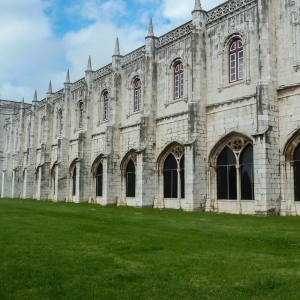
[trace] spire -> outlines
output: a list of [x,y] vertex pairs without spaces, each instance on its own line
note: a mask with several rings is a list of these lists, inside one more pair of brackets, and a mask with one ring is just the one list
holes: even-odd
[[147,37],[154,36],[153,26],[152,22],[152,18],[150,18],[148,29],[148,32]]
[[24,96],[22,99],[22,105],[24,105]]
[[38,101],[37,98],[37,91],[35,90],[33,101],[34,103],[34,101]]
[[46,93],[52,93],[52,84],[50,79],[49,87],[48,88],[48,92]]
[[91,58],[90,54],[89,57],[87,67],[87,71],[92,71]]
[[120,55],[120,53],[119,40],[117,37],[116,41],[114,53],[114,55]]
[[68,69],[66,77],[65,83],[70,83],[70,80],[69,69]]
[[201,1],[199,0],[195,0],[195,3],[194,10],[202,10],[201,3]]

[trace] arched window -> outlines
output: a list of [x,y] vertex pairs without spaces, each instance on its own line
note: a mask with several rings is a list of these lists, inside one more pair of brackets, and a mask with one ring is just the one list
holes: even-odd
[[241,40],[242,39],[237,39],[230,44],[229,51],[229,77],[230,83],[238,81],[243,79],[244,75],[244,57],[243,44]]
[[108,116],[109,118],[108,114],[109,102],[108,92],[106,91],[103,95],[103,119],[104,121],[108,120]]
[[141,83],[140,79],[137,79],[134,83],[134,111],[138,111],[141,110]]
[[241,154],[240,160],[241,170],[241,199],[244,200],[253,200],[254,198],[253,168],[253,147],[252,145],[248,145],[243,151]]
[[63,126],[63,121],[62,123],[63,119],[62,111],[61,109],[58,113],[58,119],[57,117],[58,127],[58,134],[62,134]]
[[73,187],[73,196],[77,195],[76,194],[76,166],[73,171],[72,181]]
[[183,155],[177,159],[175,157],[171,152],[166,159],[164,163],[163,176],[164,174],[164,198],[178,198],[178,195],[179,191],[178,187],[180,187],[180,198],[184,198],[185,196],[185,192],[184,163],[184,155]]
[[[235,155],[232,149],[228,146],[225,147],[219,155],[217,162],[217,195],[218,199],[231,200],[237,200],[239,194],[241,199],[240,200],[254,200],[254,191],[253,168],[253,145],[249,144],[243,148],[240,143],[234,144],[233,142],[231,145],[233,146],[237,155]],[[236,184],[240,181],[240,185]],[[238,138],[237,142],[241,141]],[[238,193],[239,189],[241,193]],[[238,146],[235,148],[236,144]]]
[[81,101],[79,104],[79,128],[82,128],[83,126],[83,117],[84,109],[84,105]]
[[41,121],[41,125],[40,140],[41,142],[45,142],[45,117],[43,117]]
[[293,161],[294,159],[294,185],[295,201],[300,201],[300,143],[296,148],[294,152]]
[[218,199],[237,199],[237,195],[236,172],[236,158],[233,152],[229,147],[225,147],[218,157],[217,166],[217,170],[218,178],[217,176],[218,188]]
[[98,166],[97,170],[96,179],[96,196],[98,197],[102,197],[103,193],[102,195],[103,183],[103,166],[101,162]]
[[184,63],[180,62],[176,64],[174,68],[174,98],[175,100],[183,97],[184,95],[184,69],[183,64]]
[[127,165],[126,170],[126,197],[135,197],[136,175],[135,172],[135,165],[133,161],[131,160],[130,160]]

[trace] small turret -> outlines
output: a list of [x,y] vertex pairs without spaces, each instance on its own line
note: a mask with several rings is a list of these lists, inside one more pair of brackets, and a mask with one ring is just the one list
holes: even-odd
[[87,67],[86,71],[92,71],[91,58],[91,56],[89,55]]
[[117,72],[121,69],[122,61],[123,56],[121,54],[120,56],[120,51],[119,40],[117,37],[114,51],[114,55],[112,57],[112,69],[116,72]]
[[120,55],[120,53],[119,40],[117,37],[115,45],[114,55]]
[[66,83],[70,83],[70,77],[69,70],[68,68],[65,82],[66,85]]
[[147,37],[154,37],[154,33],[153,28],[152,18],[150,18],[148,29],[148,32]]
[[158,38],[154,36],[154,32],[153,27],[152,18],[150,18],[149,23],[147,35],[145,39],[146,39],[146,52],[147,56],[153,58],[151,59],[155,59],[156,45],[156,41],[157,43]]

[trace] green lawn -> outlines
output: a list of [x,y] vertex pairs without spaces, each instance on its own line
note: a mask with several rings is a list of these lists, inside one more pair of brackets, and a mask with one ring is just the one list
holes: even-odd
[[300,299],[300,217],[277,217],[263,218],[248,216],[208,213],[190,213],[174,210],[138,209],[126,207],[105,207],[83,204],[42,202],[16,199],[0,199],[0,299],[132,299]]

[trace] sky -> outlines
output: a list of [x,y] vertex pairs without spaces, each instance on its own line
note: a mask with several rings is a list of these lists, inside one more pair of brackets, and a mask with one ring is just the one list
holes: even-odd
[[[71,83],[84,77],[89,55],[91,55],[92,69],[96,70],[110,63],[114,50],[116,38],[119,37],[121,55],[125,55],[144,44],[150,16],[153,18],[154,33],[158,37],[163,34],[190,20],[195,0],[56,0],[0,0],[0,99],[6,100],[21,101],[23,97],[27,103],[31,103],[36,89],[39,101],[45,98],[50,79],[52,83],[53,93],[61,89],[65,80],[67,71],[69,68]],[[202,9],[207,11],[226,1],[224,0],[201,0]]]

